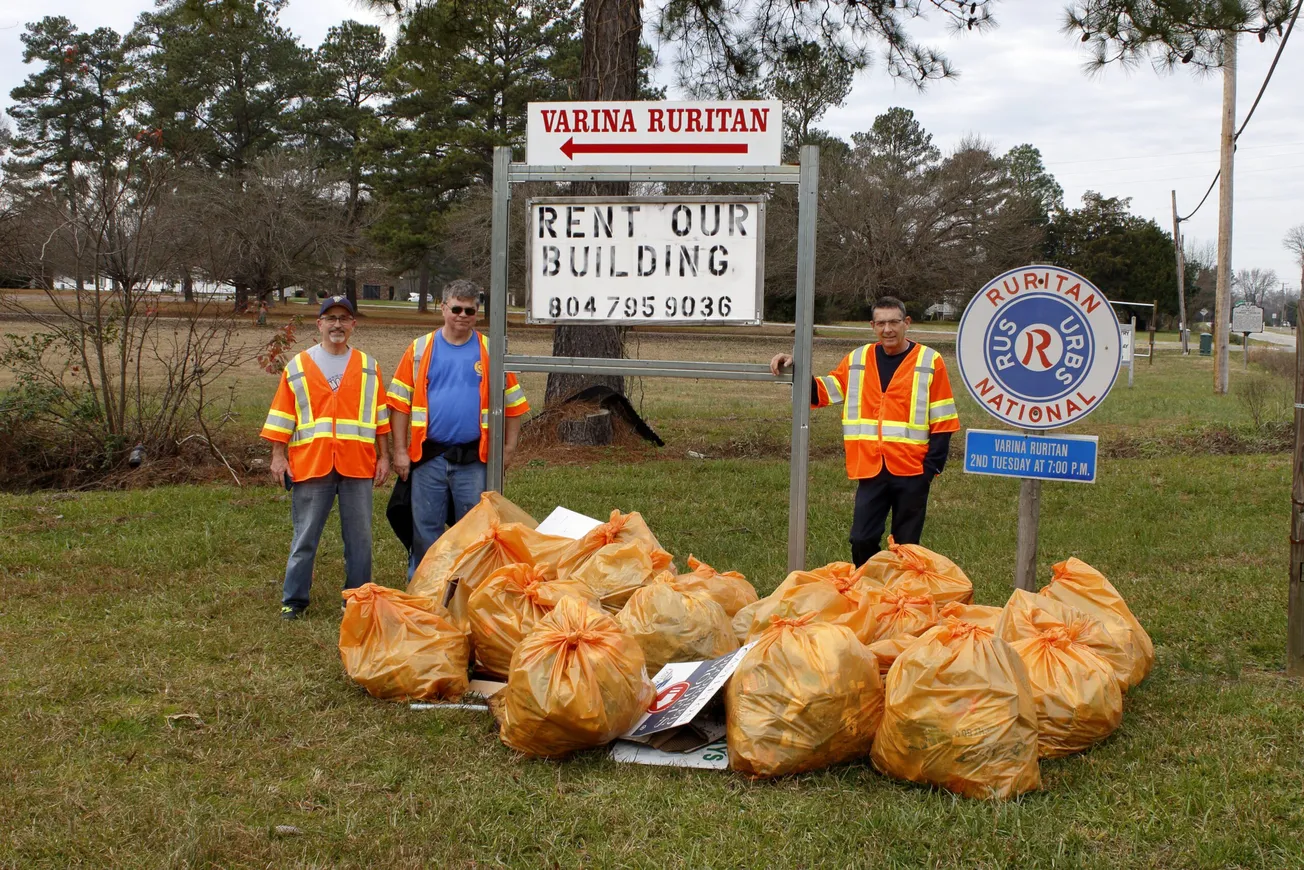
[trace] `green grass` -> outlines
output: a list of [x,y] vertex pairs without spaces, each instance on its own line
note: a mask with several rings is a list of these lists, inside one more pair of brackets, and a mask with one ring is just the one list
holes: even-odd
[[[1304,867],[1304,686],[1283,677],[1290,465],[1287,453],[1217,454],[1176,434],[1247,431],[1234,366],[1231,396],[1213,397],[1210,361],[1161,353],[1074,431],[1102,436],[1102,445],[1150,444],[1139,458],[1106,458],[1097,483],[1044,485],[1038,574],[1073,554],[1102,570],[1118,586],[1156,642],[1157,662],[1149,679],[1129,694],[1121,730],[1087,753],[1042,764],[1043,790],[1005,805],[971,801],[882,778],[865,762],[758,784],[730,774],[623,766],[592,752],[561,763],[521,760],[498,743],[492,719],[472,712],[422,712],[374,700],[346,682],[337,651],[342,552],[334,520],[325,535],[308,619],[284,624],[276,614],[290,531],[287,495],[271,486],[181,486],[131,491],[0,496],[0,867],[129,866],[483,866],[788,867],[792,866],[1141,867]],[[508,474],[507,495],[541,519],[557,503],[599,517],[614,509],[639,510],[682,567],[690,552],[722,570],[740,570],[766,593],[785,576],[788,496],[788,391],[770,384],[647,380],[635,384],[635,400],[670,444],[657,460],[629,462],[620,450],[530,453]],[[953,465],[934,487],[924,543],[954,558],[973,578],[979,603],[1002,604],[1011,592],[1018,482],[963,474]],[[853,490],[842,469],[835,411],[813,417],[807,563],[845,559]],[[643,338],[634,347],[643,357],[765,359],[789,339],[729,342]],[[376,581],[402,586],[405,557],[384,523],[382,490],[376,502]],[[250,371],[235,381],[253,428],[275,382]],[[388,373],[407,334],[369,331]],[[816,368],[831,369],[846,343],[816,345]],[[960,409],[965,426],[995,427],[963,394]],[[513,338],[513,352],[540,352],[544,338]],[[527,392],[542,397],[542,376],[527,376]],[[713,459],[683,459],[690,447]]]
[[[1283,867],[1304,865],[1303,687],[1282,678],[1289,458],[1260,456],[1107,461],[1097,484],[1044,487],[1040,566],[1076,554],[1109,574],[1152,634],[1159,654],[1153,675],[1127,697],[1125,721],[1115,736],[1086,754],[1043,764],[1044,790],[1007,805],[990,805],[887,780],[862,763],[770,783],[750,783],[734,775],[621,766],[593,752],[563,763],[520,760],[496,741],[492,720],[475,713],[421,713],[373,700],[345,682],[336,653],[341,555],[337,529],[328,529],[307,621],[281,624],[275,614],[289,528],[285,493],[269,488],[183,487],[112,494],[0,496],[0,627],[5,703],[0,866],[250,866],[321,865],[458,866],[1030,866]],[[599,516],[614,507],[639,510],[682,563],[689,551],[719,567],[742,570],[765,592],[784,576],[787,501],[785,462],[724,461],[526,467],[509,477],[509,495],[539,517],[558,503]],[[1010,589],[1017,483],[956,473],[944,475],[934,491],[926,542],[968,569],[982,603],[1002,604]],[[843,558],[852,491],[835,459],[811,467],[810,562]],[[377,501],[377,580],[400,585],[403,555],[384,527]],[[301,835],[276,836],[277,825],[294,825]]]

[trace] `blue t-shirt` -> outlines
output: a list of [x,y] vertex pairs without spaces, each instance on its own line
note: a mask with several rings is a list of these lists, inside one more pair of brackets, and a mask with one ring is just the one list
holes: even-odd
[[475,334],[461,346],[452,345],[445,338],[441,330],[436,330],[428,374],[427,395],[429,413],[426,439],[446,444],[460,444],[479,439],[481,363],[480,342]]

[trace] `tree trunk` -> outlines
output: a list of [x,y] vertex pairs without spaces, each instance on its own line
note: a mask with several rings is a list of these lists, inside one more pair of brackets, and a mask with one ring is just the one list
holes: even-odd
[[[642,24],[640,0],[588,0],[584,3],[583,40],[579,101],[636,100],[639,93],[638,53]],[[619,358],[624,356],[624,330],[617,326],[559,325],[554,330],[553,356]],[[605,384],[623,395],[625,379],[617,375],[585,376],[550,372],[545,392],[545,406],[552,406],[591,384]],[[575,185],[574,195],[625,196],[629,191],[628,183],[587,183]]]
[[182,284],[183,300],[188,303],[194,302],[194,291],[193,278],[190,270],[187,266],[182,273]]
[[430,284],[430,270],[429,254],[427,253],[423,258],[420,264],[419,271],[418,298],[418,311],[425,314],[428,310],[428,299]]
[[237,312],[242,312],[246,311],[248,307],[250,286],[245,283],[235,283],[235,294],[234,307]]

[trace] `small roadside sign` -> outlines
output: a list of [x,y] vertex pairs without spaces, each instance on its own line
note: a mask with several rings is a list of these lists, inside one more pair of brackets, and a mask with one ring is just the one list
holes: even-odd
[[1257,306],[1241,303],[1234,307],[1232,313],[1232,324],[1231,331],[1245,334],[1254,333],[1262,333],[1264,329],[1264,316],[1263,309]]
[[1042,436],[1004,431],[971,429],[966,431],[964,471],[970,473],[1044,480],[1093,483],[1096,477],[1098,442],[1097,436]]
[[1130,324],[1120,324],[1121,342],[1121,363],[1124,365],[1130,365],[1133,361],[1133,351],[1134,327]]
[[578,165],[749,166],[781,164],[782,144],[782,102],[772,100],[737,101],[621,101],[532,103],[528,104],[526,158],[530,165]]

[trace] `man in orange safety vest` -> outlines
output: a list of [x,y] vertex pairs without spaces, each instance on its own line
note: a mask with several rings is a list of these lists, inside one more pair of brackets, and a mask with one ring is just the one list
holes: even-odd
[[[410,485],[412,544],[409,554],[409,578],[446,527],[459,521],[479,500],[486,484],[489,435],[488,338],[475,330],[481,288],[471,281],[457,278],[443,288],[441,308],[444,322],[440,329],[420,336],[407,348],[387,392],[394,425],[395,472]],[[507,372],[504,399],[504,431],[503,468],[507,467],[515,450],[522,417],[530,408],[514,373]]]
[[[945,365],[939,352],[906,338],[911,321],[902,302],[894,297],[881,297],[872,307],[873,327],[879,341],[852,350],[829,375],[811,379],[811,407],[841,404],[843,436],[848,477],[858,481],[850,538],[852,561],[859,567],[879,550],[889,511],[892,516],[891,535],[897,543],[920,543],[931,482],[944,469],[952,433],[959,430],[958,415]],[[779,353],[771,361],[771,372],[776,375],[793,361],[792,355]]]
[[372,516],[373,488],[382,485],[389,473],[389,416],[380,368],[374,358],[348,345],[355,326],[354,308],[346,296],[333,296],[322,302],[317,321],[321,342],[295,356],[286,367],[260,436],[272,443],[271,473],[274,480],[290,489],[293,538],[284,581],[281,614],[284,619],[298,619],[308,606],[315,556],[326,520],[338,496],[346,575],[345,589],[358,588],[372,579]]

